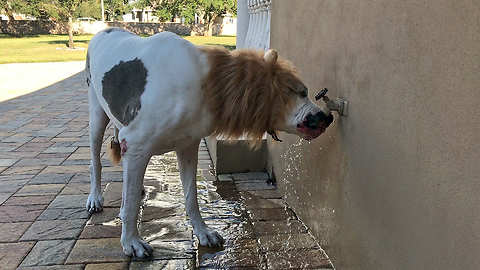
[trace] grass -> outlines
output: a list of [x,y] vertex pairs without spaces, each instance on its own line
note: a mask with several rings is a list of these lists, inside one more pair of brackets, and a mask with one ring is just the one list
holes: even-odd
[[236,37],[234,36],[222,36],[218,35],[220,36],[209,37],[197,36],[185,36],[183,37],[196,45],[219,45],[224,46],[228,49],[233,51],[236,47]]
[[[85,59],[89,42],[93,35],[75,35],[74,38],[75,47],[84,49],[82,50],[67,50],[68,44],[68,35],[32,35],[19,37],[19,38],[4,34],[0,34],[0,64],[11,63],[24,63],[47,62],[84,61]],[[235,36],[216,36],[212,37],[194,36],[184,36],[184,38],[197,45],[219,45],[224,46],[231,50],[235,49]]]

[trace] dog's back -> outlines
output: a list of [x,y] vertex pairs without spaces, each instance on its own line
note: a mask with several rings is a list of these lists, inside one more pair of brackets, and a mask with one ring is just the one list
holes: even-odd
[[[201,121],[207,119],[205,109],[201,105],[201,92],[202,82],[208,71],[208,63],[207,56],[196,46],[182,38],[170,32],[163,32],[144,39],[121,28],[110,28],[95,35],[90,42],[87,59],[86,71],[87,81],[95,92],[102,107],[109,117],[119,129],[131,125],[139,125],[134,120],[138,118],[154,124],[148,125],[152,133],[158,133],[155,128],[161,128],[163,134],[165,130],[177,130],[182,122],[192,124],[189,128],[198,133],[198,128],[203,128],[207,134],[208,124]],[[183,134],[192,133],[187,130],[183,130]]]

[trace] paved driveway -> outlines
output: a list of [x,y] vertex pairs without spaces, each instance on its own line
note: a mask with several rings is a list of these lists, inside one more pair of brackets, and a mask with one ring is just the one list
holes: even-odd
[[[0,93],[2,98],[0,105],[0,269],[165,269],[265,269],[332,268],[330,261],[295,215],[284,203],[275,186],[267,183],[268,176],[264,173],[251,173],[213,176],[211,158],[203,141],[199,151],[198,185],[200,206],[207,223],[218,230],[228,240],[223,248],[214,249],[199,247],[193,235],[185,213],[176,157],[171,153],[152,158],[144,182],[146,192],[139,225],[142,235],[155,249],[154,255],[144,260],[132,259],[124,255],[120,243],[121,221],[117,218],[121,200],[122,166],[112,167],[108,159],[102,158],[103,170],[102,186],[105,203],[103,212],[91,215],[84,209],[89,190],[88,100],[82,62],[67,63],[19,64],[0,65]],[[110,127],[105,138],[113,133]]]
[[26,94],[44,88],[69,77],[84,70],[85,66],[85,61],[79,61],[77,62],[66,62],[44,63],[25,63],[3,64],[0,65],[0,102]]

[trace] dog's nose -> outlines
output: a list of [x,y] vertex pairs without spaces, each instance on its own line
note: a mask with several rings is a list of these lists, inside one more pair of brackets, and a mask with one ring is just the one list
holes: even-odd
[[313,130],[318,129],[321,123],[323,123],[327,128],[333,121],[333,115],[326,116],[321,110],[314,115],[312,114],[308,114],[304,121],[305,126]]
[[305,126],[309,128],[314,130],[318,128],[320,122],[322,117],[319,113],[324,114],[321,112],[318,113],[314,115],[310,114],[308,114],[305,120]]

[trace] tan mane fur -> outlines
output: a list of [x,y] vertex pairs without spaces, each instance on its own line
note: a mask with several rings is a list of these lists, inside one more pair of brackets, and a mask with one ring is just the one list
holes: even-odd
[[212,114],[213,131],[212,135],[221,135],[231,139],[239,138],[244,135],[252,140],[254,145],[260,142],[265,132],[272,132],[276,123],[285,121],[285,114],[291,110],[293,93],[289,88],[300,82],[296,71],[290,62],[280,59],[271,63],[263,60],[264,52],[245,49],[236,50],[231,52],[222,47],[203,47],[202,50],[207,53],[210,64],[210,70],[204,82],[203,89],[205,96],[205,100],[209,107]]

